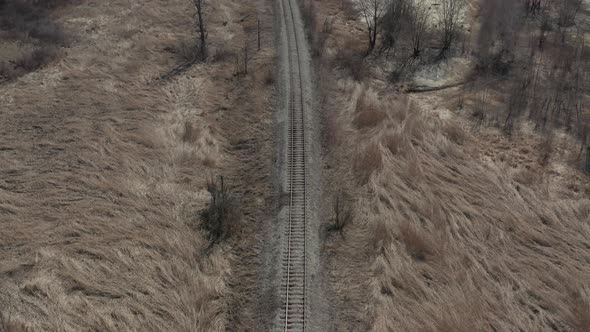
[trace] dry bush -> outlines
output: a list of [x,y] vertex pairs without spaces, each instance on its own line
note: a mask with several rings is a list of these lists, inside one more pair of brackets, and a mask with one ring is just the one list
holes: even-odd
[[446,122],[443,128],[443,132],[448,139],[453,142],[457,144],[462,145],[464,144],[466,138],[466,134],[464,130],[461,126],[461,125],[453,121]]
[[184,130],[181,138],[183,142],[189,143],[193,143],[197,141],[201,135],[201,130],[190,122],[189,121],[185,121],[184,126]]
[[355,110],[356,116],[353,122],[358,129],[373,127],[381,123],[388,116],[380,109],[384,107],[378,99],[378,97],[372,90],[364,88],[356,101]]
[[355,172],[359,181],[363,184],[368,182],[372,174],[382,169],[383,165],[383,159],[382,155],[381,150],[378,143],[373,142],[366,146],[363,151],[359,152],[357,158],[355,158],[354,167]]
[[207,189],[210,194],[210,201],[208,207],[201,212],[202,224],[203,229],[207,232],[212,243],[222,240],[231,235],[231,231],[239,221],[240,217],[240,205],[236,195],[230,192],[224,183],[224,179],[220,176],[215,180],[210,180],[207,184]]
[[326,135],[328,146],[332,148],[335,147],[341,143],[344,136],[343,130],[339,122],[338,117],[338,113],[334,111],[330,110],[327,112],[326,123]]
[[425,261],[429,257],[435,254],[435,251],[432,243],[432,239],[428,236],[421,232],[414,226],[407,222],[402,222],[399,226],[400,241],[404,244],[406,249],[411,256],[415,259],[421,261]]
[[575,329],[575,331],[590,331],[590,302],[583,292],[576,292],[570,296],[570,307],[571,312],[569,316],[569,325]]
[[8,80],[12,80],[16,78],[18,76],[16,71],[12,65],[4,61],[0,61],[0,79]]
[[0,313],[0,331],[7,332],[28,332],[32,330],[28,328],[27,327],[27,326],[21,322],[13,320],[4,315],[5,314]]
[[544,166],[548,165],[549,162],[554,149],[553,146],[553,135],[551,134],[546,134],[543,138],[538,147],[539,154],[539,158],[538,161],[540,165]]
[[344,46],[338,49],[335,59],[336,64],[343,70],[353,79],[359,82],[363,81],[365,74],[364,55],[357,48],[355,42],[351,40],[347,40]]
[[[326,18],[322,26],[321,30],[312,31],[311,42],[310,40],[311,46],[311,52],[313,57],[322,57],[324,53],[324,49],[327,41],[331,34],[333,30],[334,20],[333,18]],[[314,20],[318,19],[314,16]],[[317,22],[315,25],[317,26]]]
[[376,221],[373,225],[372,233],[370,237],[373,241],[372,240],[373,248],[375,254],[383,254],[387,250],[388,250],[392,243],[393,239],[387,226],[385,221],[380,219]]
[[538,174],[529,168],[524,168],[520,170],[519,170],[515,173],[513,177],[515,181],[519,183],[527,186],[531,186],[537,182],[538,178]]
[[334,223],[328,226],[328,232],[338,232],[342,233],[345,227],[352,222],[353,214],[351,206],[346,195],[339,193],[335,198],[333,203]]
[[356,20],[358,16],[358,10],[352,0],[340,0],[341,6],[340,6],[345,18],[349,20]]
[[211,61],[215,63],[228,61],[231,59],[235,58],[235,53],[231,48],[224,44],[220,45],[218,45],[214,48],[210,46],[210,51],[212,54],[210,55]]
[[177,56],[178,62],[183,63],[190,63],[194,61],[198,55],[196,42],[193,39],[188,41],[182,41],[177,45],[173,48],[172,52]]
[[369,108],[359,112],[355,118],[354,123],[358,129],[362,129],[374,127],[380,124],[387,117],[385,113],[381,111],[377,110],[373,108]]

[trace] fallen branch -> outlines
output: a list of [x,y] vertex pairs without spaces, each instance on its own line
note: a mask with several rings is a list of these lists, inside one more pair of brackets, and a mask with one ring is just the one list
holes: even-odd
[[445,85],[432,87],[433,86],[411,86],[406,89],[405,90],[406,93],[416,93],[433,92],[456,87],[461,86],[467,83],[469,83],[469,81],[465,81],[461,82],[455,83]]
[[188,69],[194,64],[198,61],[196,60],[192,60],[192,61],[185,63],[182,64],[176,67],[170,71],[160,76],[160,80],[167,80],[171,78],[180,74]]

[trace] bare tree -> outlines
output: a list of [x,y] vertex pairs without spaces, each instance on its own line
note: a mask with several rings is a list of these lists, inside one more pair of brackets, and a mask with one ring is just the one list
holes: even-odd
[[408,14],[410,6],[412,0],[389,0],[386,5],[386,9],[382,19],[382,49],[388,51],[394,48],[402,31],[408,24]]
[[560,0],[557,10],[558,14],[558,21],[559,25],[563,27],[567,27],[571,26],[575,24],[575,19],[577,14],[580,9],[583,0]]
[[369,44],[367,54],[371,53],[375,47],[376,41],[381,31],[381,25],[382,19],[384,14],[387,9],[388,0],[359,0],[358,4],[360,12],[366,24],[368,30]]
[[196,10],[196,30],[197,36],[198,54],[201,60],[205,60],[207,57],[207,48],[206,41],[207,35],[206,28],[204,20],[204,6],[205,0],[193,0],[194,5]]
[[516,44],[519,38],[519,34],[523,25],[523,16],[522,7],[512,0],[480,0],[480,8],[481,26],[479,30],[478,41],[478,49],[479,65],[483,68],[494,68],[497,73],[507,74],[511,64],[515,57]]
[[526,14],[529,15],[536,15],[541,12],[542,8],[542,0],[524,0],[524,5]]
[[427,32],[428,26],[428,20],[430,13],[430,8],[422,1],[418,0],[414,0],[409,7],[409,11],[411,19],[411,26],[410,24],[411,32],[412,46],[413,50],[412,57],[418,57],[421,55],[422,47],[422,42]]
[[439,59],[445,57],[446,52],[450,50],[459,33],[462,23],[462,12],[465,6],[465,0],[442,0],[440,4],[441,10],[439,18],[439,23],[442,35],[441,48],[439,55]]

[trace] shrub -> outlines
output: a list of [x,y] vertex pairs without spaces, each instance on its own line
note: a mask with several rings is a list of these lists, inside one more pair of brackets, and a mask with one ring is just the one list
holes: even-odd
[[333,204],[334,219],[334,223],[328,227],[328,232],[339,232],[342,234],[343,229],[347,224],[351,223],[353,217],[352,210],[347,202],[347,200],[343,193],[339,193],[336,197]]
[[41,40],[41,41],[56,44],[62,44],[66,41],[66,36],[61,27],[47,19],[41,19],[33,26],[29,33],[31,37]]
[[8,63],[4,61],[0,61],[0,81],[3,80],[12,80],[17,77],[17,73],[14,69],[13,66]]
[[211,196],[209,204],[207,208],[201,212],[202,223],[202,227],[208,234],[212,244],[218,241],[226,238],[231,234],[231,230],[239,220],[240,216],[240,205],[238,200],[234,194],[230,193],[224,183],[224,178],[221,176],[214,180],[210,180],[207,184],[207,189]]
[[184,130],[182,136],[182,140],[183,142],[192,143],[196,141],[200,136],[200,130],[187,120],[184,125]]
[[462,127],[458,124],[454,122],[448,122],[444,127],[444,135],[451,141],[462,146],[465,141],[466,137],[466,135]]
[[176,47],[175,52],[178,57],[178,60],[183,63],[188,63],[192,62],[196,59],[197,55],[197,45],[193,42],[187,42],[183,41]]
[[350,77],[356,81],[361,82],[365,75],[364,57],[362,53],[355,49],[356,45],[355,47],[349,40],[343,47],[339,49],[335,57],[335,60],[338,66],[344,70]]
[[351,0],[341,0],[341,9],[343,13],[345,18],[349,20],[356,20],[356,19],[358,15],[358,11],[353,1]]

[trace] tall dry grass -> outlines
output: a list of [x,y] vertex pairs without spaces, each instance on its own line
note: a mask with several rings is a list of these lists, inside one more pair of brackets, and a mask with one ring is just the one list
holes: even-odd
[[[239,237],[231,244],[219,244],[207,250],[209,242],[201,228],[198,212],[207,205],[206,183],[208,176],[227,171],[224,166],[235,161],[228,154],[227,130],[220,128],[219,107],[232,108],[230,103],[235,97],[227,85],[232,69],[231,61],[196,66],[170,82],[158,83],[155,79],[178,63],[168,47],[192,36],[191,2],[176,0],[166,2],[150,1],[139,3],[117,0],[108,2],[79,2],[55,13],[54,17],[73,38],[62,59],[0,86],[0,243],[0,329],[42,331],[222,331],[229,328],[230,302],[227,297],[233,272],[236,267],[231,246],[241,243]],[[209,35],[213,49],[231,40],[243,27],[231,18],[241,6],[230,1],[211,3],[209,14]]]
[[[585,331],[588,327],[588,283],[585,277],[590,271],[590,252],[587,246],[590,235],[587,194],[590,190],[588,179],[567,165],[550,160],[546,166],[541,165],[530,146],[535,144],[531,138],[513,141],[507,149],[505,139],[484,140],[472,135],[455,118],[441,117],[421,102],[398,104],[401,122],[388,117],[378,130],[368,132],[355,128],[355,111],[360,85],[350,81],[339,81],[330,93],[339,100],[330,106],[340,110],[335,116],[342,129],[348,131],[344,141],[331,157],[349,166],[333,170],[340,182],[347,181],[346,172],[356,174],[353,160],[362,160],[350,155],[351,147],[378,143],[381,162],[382,166],[370,173],[370,181],[349,182],[349,190],[357,195],[354,222],[346,229],[344,239],[334,238],[327,244],[329,269],[344,323],[335,323],[338,329],[349,325],[373,331],[485,331],[540,330]],[[373,289],[370,295],[355,291],[357,287]],[[506,155],[501,160],[489,152],[495,150]],[[381,102],[382,111],[391,108],[389,103]],[[554,144],[562,149],[565,141]]]

